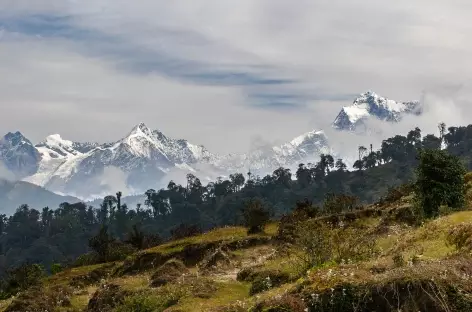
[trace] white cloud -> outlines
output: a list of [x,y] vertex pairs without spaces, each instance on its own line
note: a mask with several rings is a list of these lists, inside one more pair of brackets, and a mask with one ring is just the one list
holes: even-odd
[[[314,128],[327,128],[341,106],[349,103],[345,96],[371,89],[382,95],[398,100],[417,100],[423,92],[430,111],[419,121],[406,119],[402,125],[384,129],[384,133],[402,132],[417,125],[434,129],[440,118],[450,125],[468,123],[470,102],[466,98],[444,93],[444,86],[467,84],[471,79],[472,63],[468,62],[472,47],[469,38],[472,33],[470,22],[471,5],[468,1],[402,0],[387,3],[379,0],[287,1],[278,0],[164,1],[87,0],[83,1],[17,1],[0,2],[0,10],[12,21],[23,21],[35,14],[67,17],[58,21],[42,21],[44,27],[5,26],[0,53],[0,86],[3,98],[0,104],[0,131],[19,129],[36,141],[51,132],[60,132],[65,137],[77,140],[116,140],[136,123],[142,121],[172,136],[185,138],[221,153],[246,150],[254,138],[261,137],[270,142],[279,143]],[[258,93],[266,97],[274,96],[305,104],[293,109],[254,108]],[[244,74],[248,77],[225,81],[230,73]],[[292,83],[264,84],[261,80],[288,80]],[[207,77],[214,73],[223,74],[221,79]],[[42,38],[36,38],[35,32],[42,34]]]
[[0,161],[0,180],[3,180],[12,181],[16,180],[16,178],[14,174],[6,167],[2,161]]

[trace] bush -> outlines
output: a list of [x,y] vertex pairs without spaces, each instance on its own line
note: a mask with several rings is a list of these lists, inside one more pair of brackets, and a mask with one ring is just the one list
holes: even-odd
[[295,242],[296,234],[296,227],[299,222],[305,221],[309,219],[315,218],[318,214],[320,210],[318,207],[313,206],[311,202],[307,198],[303,201],[297,201],[296,206],[292,213],[288,215],[283,216],[280,221],[275,239],[276,238],[279,242],[293,243]]
[[244,222],[246,227],[248,227],[248,234],[253,234],[263,232],[265,226],[269,220],[270,217],[268,209],[265,208],[261,200],[255,199],[247,202],[243,211]]
[[107,226],[102,226],[98,234],[89,239],[89,246],[98,256],[98,260],[101,262],[107,262],[109,258],[109,255],[112,249],[111,244],[116,241],[109,235]]
[[76,287],[85,287],[94,284],[98,283],[103,279],[107,278],[111,273],[114,267],[115,267],[114,264],[107,264],[95,269],[88,273],[84,275],[76,276],[74,276],[70,282],[70,285]]
[[378,253],[375,239],[370,236],[366,232],[359,229],[351,228],[347,228],[343,229],[336,229],[332,231],[333,260],[337,262],[348,261],[362,261],[371,258]]
[[57,311],[61,308],[67,308],[71,306],[70,299],[74,291],[69,287],[59,286],[57,285],[50,288],[45,288],[37,286],[32,287],[18,295],[6,309],[5,312],[18,312],[29,311],[33,312],[40,311]]
[[184,274],[190,272],[180,260],[171,259],[165,263],[155,271],[151,278],[151,286],[155,287],[159,287],[167,284],[168,283],[173,282],[180,278]]
[[368,231],[357,228],[347,227],[332,228],[329,224],[323,223],[319,220],[312,219],[304,222],[300,222],[297,226],[297,233],[295,243],[300,252],[295,252],[294,255],[298,256],[299,264],[301,263],[300,274],[311,268],[320,266],[328,262],[359,261],[369,259],[376,255],[378,251],[375,241]]
[[125,297],[120,306],[115,309],[116,312],[151,312],[160,311],[163,310],[158,308],[162,307],[168,305],[168,304],[162,302],[159,297],[153,296],[152,294],[148,294],[144,292],[139,293],[135,294]]
[[266,276],[268,277],[259,277],[257,278],[252,282],[249,294],[252,296],[252,295],[266,291],[270,289],[275,286],[272,283],[270,276]]
[[62,271],[63,270],[62,265],[57,263],[53,263],[51,266],[51,274],[55,275],[56,274]]
[[157,234],[147,234],[139,229],[138,225],[134,224],[132,228],[132,231],[128,234],[128,238],[125,242],[138,250],[146,249],[160,245],[163,241],[161,237]]
[[455,246],[456,250],[465,250],[469,251],[472,250],[472,223],[463,223],[453,227],[448,233],[446,239],[447,244],[451,246]]
[[37,264],[24,264],[20,266],[12,269],[7,272],[7,276],[2,287],[3,288],[1,292],[3,297],[9,297],[14,295],[20,291],[23,291],[33,286],[36,286],[40,284],[42,279],[45,275],[43,267]]
[[398,252],[393,255],[392,259],[395,267],[403,267],[406,263],[404,259],[402,254]]
[[331,259],[332,255],[332,241],[330,229],[327,225],[316,220],[307,220],[309,221],[299,223],[296,228],[296,234],[295,245],[300,249],[301,253],[297,254],[302,266],[300,269],[303,272],[313,267],[318,267]]
[[119,285],[111,284],[103,285],[97,290],[89,301],[86,311],[89,312],[98,312],[96,311],[105,312],[111,312],[117,307],[121,305],[129,294],[129,292],[122,290]]
[[251,282],[250,295],[253,295],[270,289],[274,287],[278,287],[283,284],[290,282],[291,278],[289,274],[285,272],[278,270],[267,270],[255,268],[246,268],[237,273],[237,281]]
[[414,192],[414,184],[410,183],[406,183],[408,184],[403,184],[399,186],[393,187],[389,187],[389,188],[385,196],[381,197],[378,203],[378,205],[382,206],[391,204],[396,202],[409,195]]
[[138,250],[131,245],[117,241],[114,241],[110,246],[110,250],[107,257],[106,262],[116,261],[120,261],[125,259],[129,256],[136,252]]
[[170,231],[171,236],[173,241],[174,240],[182,239],[184,238],[198,235],[204,233],[198,225],[190,225],[182,223],[183,224],[181,224]]
[[342,194],[333,194],[331,193],[326,196],[323,207],[324,211],[328,213],[332,213],[351,212],[361,208],[358,197]]

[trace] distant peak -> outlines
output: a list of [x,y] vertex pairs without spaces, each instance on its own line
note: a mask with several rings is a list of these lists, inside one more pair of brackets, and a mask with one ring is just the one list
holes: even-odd
[[366,101],[374,101],[378,99],[382,100],[386,100],[387,99],[379,95],[373,91],[369,90],[369,91],[362,93],[355,99],[353,103],[354,105]]
[[21,132],[17,131],[15,132],[9,132],[3,137],[7,138],[20,137],[24,137]]
[[52,134],[48,136],[47,135],[46,140],[53,140],[57,141],[58,140],[62,140],[62,138],[60,134]]
[[50,147],[57,146],[72,146],[73,142],[65,139],[59,134],[55,133],[57,134],[52,134],[47,136],[44,141],[43,141],[36,145],[37,146],[52,146]]
[[147,135],[149,135],[153,132],[152,131],[144,122],[141,122],[135,126],[131,131],[130,134],[143,133]]
[[17,131],[15,132],[9,132],[5,135],[3,139],[6,141],[11,142],[11,144],[15,145],[19,144],[23,142],[26,143],[31,144],[30,142],[21,132]]
[[361,93],[361,96],[378,96],[378,94],[371,90],[369,90],[363,93]]
[[367,90],[369,91],[360,94],[351,105],[343,107],[333,123],[333,128],[340,130],[353,130],[358,126],[362,124],[364,120],[373,117],[377,119],[389,122],[399,122],[404,114],[420,114],[420,102],[399,102],[380,96],[372,90]]
[[293,139],[290,143],[291,144],[295,146],[297,146],[303,143],[305,140],[310,139],[316,138],[323,139],[325,138],[325,134],[323,131],[319,130],[314,130],[309,132],[308,132],[301,135]]

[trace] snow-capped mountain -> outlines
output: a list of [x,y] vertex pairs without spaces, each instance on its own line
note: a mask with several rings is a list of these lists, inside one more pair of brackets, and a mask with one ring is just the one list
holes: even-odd
[[[185,140],[173,139],[156,130],[151,130],[145,124],[141,123],[136,126],[123,138],[115,142],[103,144],[93,143],[78,143],[64,139],[58,134],[51,135],[35,146],[20,133],[8,133],[0,142],[0,162],[4,163],[6,168],[25,181],[38,185],[59,194],[65,194],[87,199],[99,197],[121,190],[128,194],[141,194],[148,189],[164,187],[171,179],[181,184],[187,173],[192,172],[204,182],[237,172],[245,173],[249,171],[258,175],[264,175],[281,166],[295,170],[299,163],[312,163],[317,161],[321,153],[328,153],[338,156],[331,148],[327,137],[323,131],[314,130],[297,137],[285,144],[260,148],[245,154],[216,155],[207,150],[204,146],[193,144]],[[334,129],[352,131],[369,118],[375,118],[387,122],[398,122],[404,114],[420,114],[420,106],[418,102],[399,103],[379,96],[373,92],[367,92],[359,96],[351,106],[343,107],[333,124]]]
[[278,167],[296,168],[300,162],[313,162],[317,160],[320,154],[333,152],[329,147],[328,140],[323,131],[310,131],[293,139],[292,141],[278,146],[272,146],[263,148],[259,148],[247,154],[235,154],[229,155],[215,159],[214,166],[227,173],[242,172],[246,173],[249,169],[253,174],[259,175],[263,175],[271,172]]
[[3,164],[12,174],[15,178],[22,178],[34,174],[37,170],[40,159],[40,155],[32,143],[19,132],[14,133],[10,132],[0,139],[0,160],[2,160]]
[[141,123],[135,127],[122,139],[118,141],[101,145],[94,143],[77,143],[62,138],[57,134],[48,136],[45,140],[35,146],[39,154],[41,155],[37,171],[29,176],[24,180],[32,183],[43,186],[52,191],[64,194],[73,194],[80,197],[100,196],[107,192],[111,192],[110,184],[116,184],[118,180],[126,180],[126,188],[131,191],[141,192],[152,186],[156,188],[156,183],[170,171],[175,170],[191,171],[190,165],[199,162],[210,162],[216,157],[201,146],[192,144],[184,140],[177,140],[167,137],[162,132],[150,130],[145,124]]
[[[187,141],[169,138],[160,131],[150,129],[141,122],[131,130],[124,138],[112,143],[103,144],[91,143],[78,143],[67,140],[57,134],[51,135],[35,146],[29,145],[26,155],[37,155],[31,162],[32,169],[24,181],[39,185],[59,194],[67,194],[87,199],[101,196],[125,188],[130,193],[143,193],[146,189],[161,187],[167,184],[169,179],[183,179],[187,173],[191,172],[199,176],[203,180],[212,180],[219,176],[225,176],[235,172],[245,172],[249,170],[256,174],[265,174],[280,166],[295,168],[301,161],[306,162],[315,161],[320,153],[330,153],[326,136],[322,131],[312,131],[304,134],[283,145],[267,148],[261,148],[247,154],[241,154],[220,156],[210,152],[203,146],[193,144]],[[6,152],[11,147],[12,151],[3,155],[11,155],[16,145],[10,144],[3,147]],[[1,159],[5,161],[11,158]]]
[[370,91],[363,93],[355,99],[352,105],[343,107],[333,123],[333,128],[340,130],[346,130],[350,131],[357,130],[362,130],[363,126],[365,126],[365,121],[371,118],[375,118],[382,121],[393,122],[399,122],[404,115],[409,114],[413,114],[417,115],[421,114],[421,107],[420,102],[416,101],[406,102],[397,102],[380,96],[374,92]]

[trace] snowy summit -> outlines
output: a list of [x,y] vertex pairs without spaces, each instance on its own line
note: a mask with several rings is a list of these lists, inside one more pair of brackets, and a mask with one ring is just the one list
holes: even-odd
[[348,131],[358,130],[359,126],[363,125],[366,120],[370,118],[375,118],[379,120],[390,122],[399,122],[404,114],[415,114],[417,115],[421,113],[421,107],[420,102],[416,101],[408,102],[398,102],[380,96],[374,92],[369,91],[364,93],[355,99],[352,105],[343,107],[333,123],[333,128],[340,130],[350,130]]
[[[204,146],[194,144],[182,139],[174,139],[157,130],[152,130],[143,123],[139,123],[122,138],[116,141],[103,144],[74,142],[63,138],[58,134],[50,135],[38,144],[34,145],[19,132],[9,133],[0,139],[0,162],[17,178],[43,187],[53,192],[85,198],[101,197],[118,189],[141,194],[148,189],[166,186],[170,179],[182,183],[187,173],[193,173],[201,178],[203,182],[213,180],[220,176],[227,176],[232,173],[250,171],[254,174],[262,176],[281,166],[295,171],[299,163],[314,163],[319,159],[319,155],[328,153],[335,156],[337,152],[332,150],[325,132],[318,130],[309,131],[284,144],[261,147],[244,154],[217,155],[207,150]],[[382,97],[373,92],[369,91],[356,98],[351,106],[344,106],[332,125],[339,130],[354,131],[368,118],[375,118],[387,122],[398,122],[404,114],[419,114],[420,110],[419,102],[397,102]],[[120,180],[125,184],[115,185]]]

